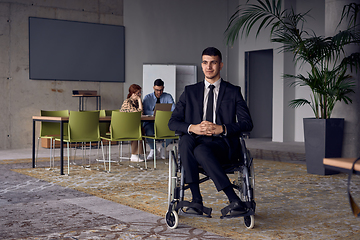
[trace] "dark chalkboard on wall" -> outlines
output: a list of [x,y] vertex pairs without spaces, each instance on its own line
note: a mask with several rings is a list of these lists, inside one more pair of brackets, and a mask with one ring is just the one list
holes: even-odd
[[102,24],[52,19],[29,17],[29,78],[35,80],[53,80],[105,82],[125,82],[125,35],[124,26]]

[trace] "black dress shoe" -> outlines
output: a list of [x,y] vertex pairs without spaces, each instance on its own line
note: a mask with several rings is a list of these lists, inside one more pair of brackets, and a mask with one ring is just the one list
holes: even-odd
[[238,215],[246,213],[248,210],[245,205],[240,199],[239,201],[235,201],[231,203],[232,206],[230,210],[230,216],[234,215]]
[[201,199],[193,199],[190,203],[189,205],[190,206],[185,209],[185,213],[190,214],[199,215],[203,215],[203,210],[202,212],[203,204]]
[[231,202],[232,208],[232,210],[241,210],[246,209],[246,205],[240,200],[236,200],[238,201]]

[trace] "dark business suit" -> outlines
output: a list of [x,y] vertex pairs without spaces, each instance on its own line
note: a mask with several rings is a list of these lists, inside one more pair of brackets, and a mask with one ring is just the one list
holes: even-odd
[[188,134],[188,129],[190,124],[198,124],[202,122],[203,118],[204,81],[193,85],[186,86],[184,91],[181,96],[169,121],[169,128],[181,135],[179,146],[182,164],[183,164],[186,183],[197,183],[199,180],[198,165],[201,165],[214,182],[218,192],[230,185],[230,181],[221,167],[221,165],[237,158],[240,150],[238,138],[241,132],[251,131],[253,126],[248,108],[241,94],[239,87],[222,80],[220,86],[216,108],[216,124],[220,125],[224,124],[226,128],[226,136],[216,137],[198,136],[194,134]]

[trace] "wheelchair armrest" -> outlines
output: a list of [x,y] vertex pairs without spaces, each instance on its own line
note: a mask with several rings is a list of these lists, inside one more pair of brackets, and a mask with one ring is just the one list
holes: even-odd
[[244,164],[248,165],[251,163],[248,161],[251,161],[251,157],[250,157],[248,149],[246,148],[246,144],[244,138],[249,136],[249,132],[244,132],[246,133],[241,133],[241,136],[240,134],[239,139],[241,147],[241,152],[242,150]]
[[249,138],[250,134],[250,132],[242,132],[240,137],[244,138],[245,139]]

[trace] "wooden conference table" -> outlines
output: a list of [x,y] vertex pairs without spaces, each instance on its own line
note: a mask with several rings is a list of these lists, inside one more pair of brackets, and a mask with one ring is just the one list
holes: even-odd
[[[36,123],[37,121],[42,122],[53,122],[60,123],[60,131],[62,134],[63,130],[63,124],[69,122],[69,117],[59,117],[39,116],[34,116],[32,117],[33,123],[32,150],[32,167],[35,168],[35,143]],[[64,176],[63,161],[63,144],[64,144],[63,140],[63,136],[61,133],[60,140],[60,174]],[[154,121],[155,117],[153,116],[148,116],[144,115],[141,117],[141,121]],[[108,116],[104,117],[100,117],[99,120],[101,122],[111,122],[111,116]]]

